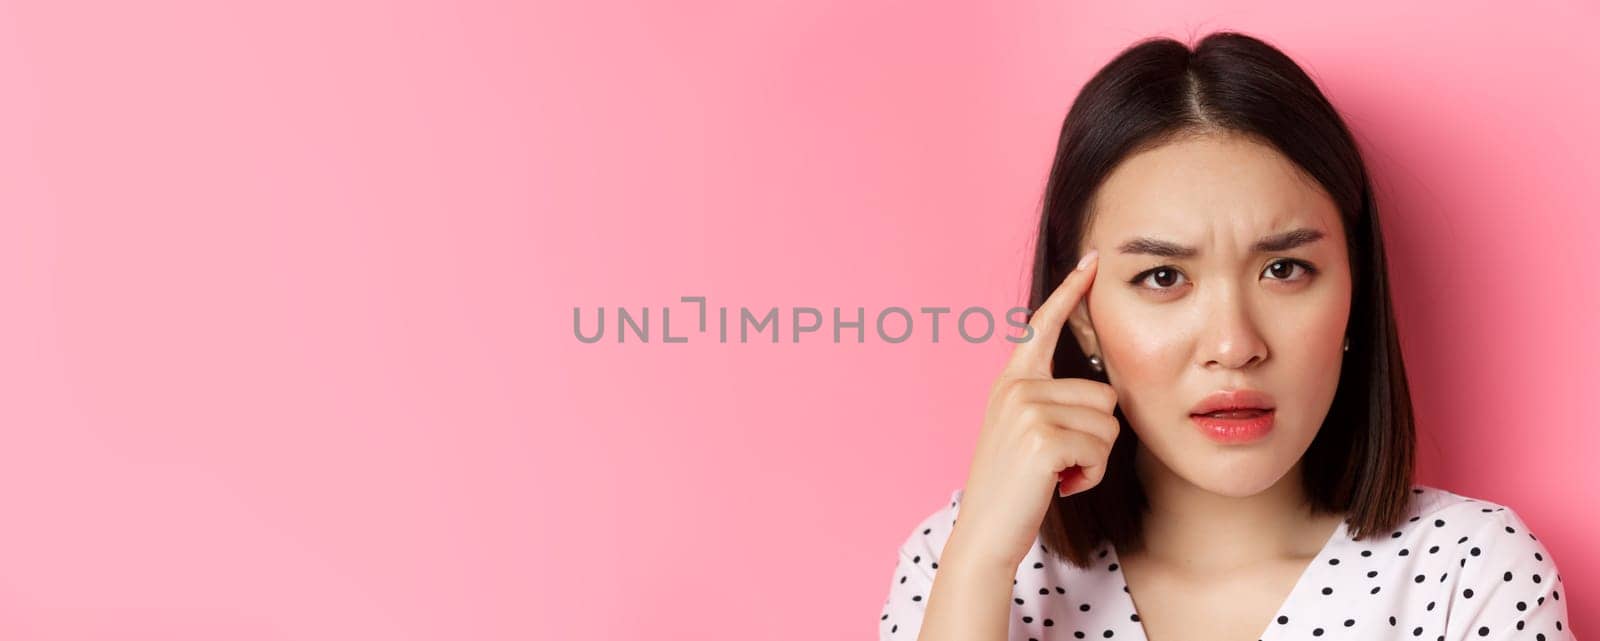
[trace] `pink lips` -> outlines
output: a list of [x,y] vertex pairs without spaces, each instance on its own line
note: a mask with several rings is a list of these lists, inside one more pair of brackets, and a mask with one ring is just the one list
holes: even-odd
[[1243,389],[1218,391],[1205,397],[1191,409],[1190,418],[1204,435],[1219,443],[1230,444],[1246,443],[1264,437],[1272,429],[1275,413],[1275,404],[1271,396],[1256,390]]

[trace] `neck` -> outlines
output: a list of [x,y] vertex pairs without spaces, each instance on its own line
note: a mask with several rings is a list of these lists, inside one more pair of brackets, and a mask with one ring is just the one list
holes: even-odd
[[1137,555],[1167,565],[1179,566],[1197,571],[1225,571],[1274,561],[1310,559],[1318,554],[1343,516],[1313,513],[1302,486],[1302,467],[1299,462],[1270,487],[1241,496],[1219,494],[1195,485],[1175,473],[1140,444],[1136,453],[1136,467],[1151,507],[1143,522],[1144,544]]

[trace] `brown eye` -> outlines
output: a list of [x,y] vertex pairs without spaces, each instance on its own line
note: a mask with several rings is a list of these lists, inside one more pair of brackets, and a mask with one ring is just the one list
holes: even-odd
[[[1274,279],[1287,281],[1300,280],[1316,273],[1316,269],[1307,263],[1295,260],[1282,260],[1275,262],[1268,266],[1265,273],[1271,275]],[[1293,277],[1296,267],[1305,273],[1302,277]]]
[[1163,290],[1170,289],[1181,282],[1181,272],[1169,267],[1159,267],[1141,273],[1131,281],[1136,285],[1157,290]]

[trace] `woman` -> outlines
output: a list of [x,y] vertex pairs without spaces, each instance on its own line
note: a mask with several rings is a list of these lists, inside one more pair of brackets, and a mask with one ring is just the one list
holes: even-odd
[[1352,135],[1312,80],[1283,53],[1253,37],[1223,31],[1202,39],[1192,51],[1174,39],[1146,39],[1121,53],[1087,83],[1066,116],[1040,219],[1028,334],[995,382],[966,483],[906,537],[880,622],[880,638],[911,640],[1118,638],[1142,641],[1334,638],[1571,639],[1559,573],[1551,556],[1516,513],[1505,506],[1413,483],[1414,432],[1405,374],[1387,287],[1383,240],[1367,174]]

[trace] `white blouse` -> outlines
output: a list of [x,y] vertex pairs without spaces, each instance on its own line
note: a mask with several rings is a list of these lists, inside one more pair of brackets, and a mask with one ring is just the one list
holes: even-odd
[[[1557,566],[1550,553],[1515,512],[1505,506],[1423,485],[1413,485],[1407,520],[1390,535],[1355,542],[1342,521],[1258,636],[1264,641],[1295,639],[1423,639],[1428,641],[1514,639],[1557,641],[1573,639]],[[1090,569],[1080,569],[1046,555],[1039,538],[1015,574],[1009,640],[1098,639],[1147,640],[1112,545],[1104,543]],[[918,635],[941,552],[951,532],[963,490],[952,491],[948,505],[923,518],[901,545],[880,621],[879,640],[913,641]]]

